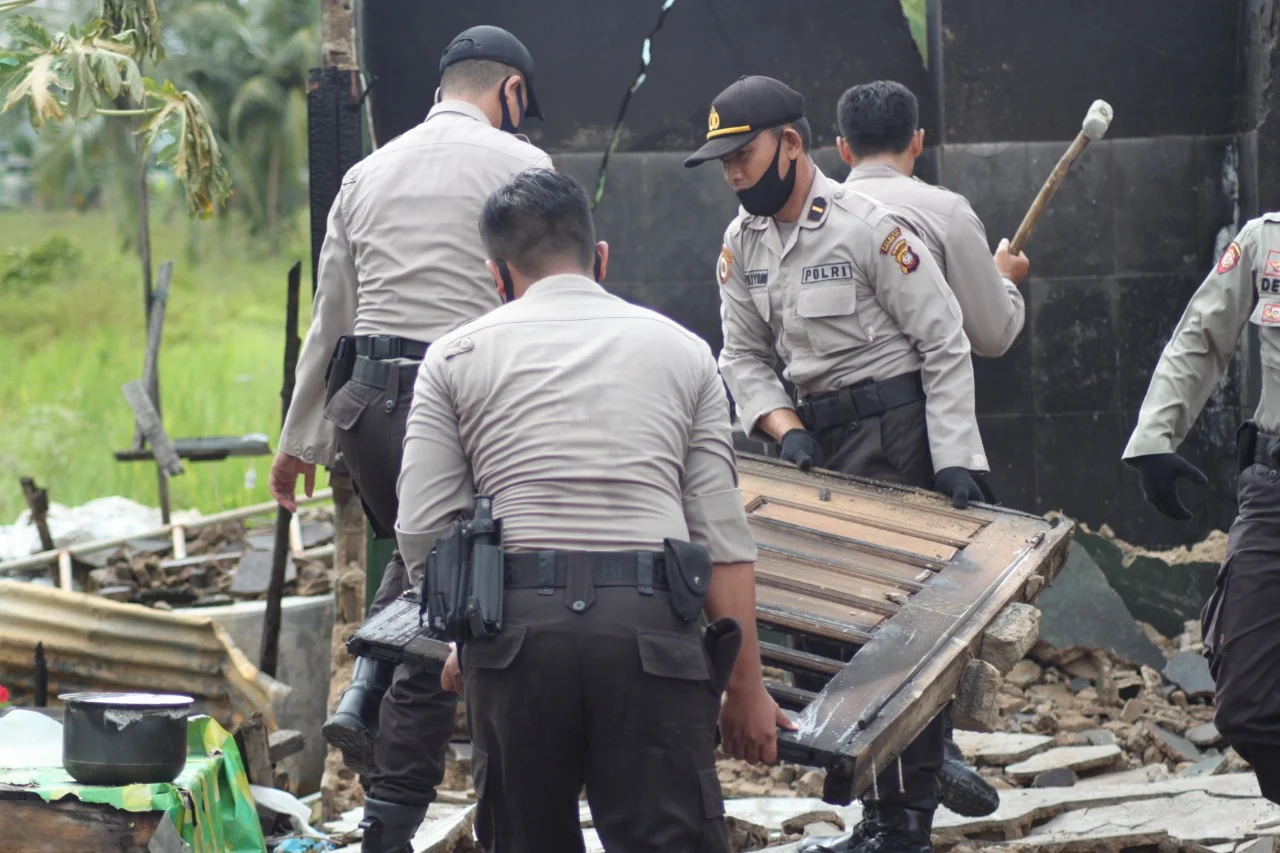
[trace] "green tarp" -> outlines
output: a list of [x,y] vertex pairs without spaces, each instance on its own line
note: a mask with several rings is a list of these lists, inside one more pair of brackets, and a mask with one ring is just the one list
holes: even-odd
[[174,782],[165,784],[144,784],[115,787],[86,786],[75,782],[61,766],[30,768],[0,768],[0,784],[20,786],[50,802],[71,796],[87,803],[103,804],[131,812],[165,811],[180,835],[195,853],[264,853],[266,848],[242,759],[233,738],[212,717],[198,716],[190,719],[188,725],[188,758],[184,770]]

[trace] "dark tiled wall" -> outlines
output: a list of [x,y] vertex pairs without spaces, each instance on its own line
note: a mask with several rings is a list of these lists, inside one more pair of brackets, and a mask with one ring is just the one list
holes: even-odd
[[[936,55],[941,52],[941,63],[931,63],[940,92],[945,143],[1070,139],[1077,132],[1086,110],[1095,98],[1107,99],[1116,111],[1109,137],[1140,138],[1178,134],[1227,134],[1235,132],[1244,74],[1239,58],[1240,3],[1233,0],[1078,0],[933,0],[930,5]],[[1267,6],[1275,0],[1245,0],[1254,6]]]
[[[1088,147],[1049,206],[1025,249],[1032,262],[1032,277],[1025,287],[1028,310],[1025,331],[1005,358],[975,360],[980,418],[993,466],[992,482],[1005,503],[1038,512],[1059,509],[1093,526],[1108,523],[1120,536],[1146,545],[1195,541],[1211,528],[1226,528],[1235,514],[1232,440],[1246,394],[1237,358],[1184,447],[1185,454],[1212,477],[1209,490],[1186,489],[1186,501],[1197,517],[1190,526],[1168,523],[1143,502],[1135,474],[1119,462],[1161,351],[1190,298],[1234,230],[1233,136],[1103,140]],[[942,184],[967,196],[986,224],[992,244],[1015,231],[1027,206],[1065,149],[1067,142],[946,145],[942,153]]]

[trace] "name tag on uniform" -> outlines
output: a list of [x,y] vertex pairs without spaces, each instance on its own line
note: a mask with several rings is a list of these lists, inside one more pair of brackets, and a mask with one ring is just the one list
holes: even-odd
[[747,287],[751,289],[762,287],[766,287],[768,282],[768,269],[751,270],[744,273],[745,282]]
[[804,268],[802,272],[802,284],[844,280],[851,280],[853,276],[851,263],[846,262],[813,266]]
[[1260,293],[1280,294],[1280,278],[1268,277],[1264,277],[1259,280],[1259,284],[1258,288]]

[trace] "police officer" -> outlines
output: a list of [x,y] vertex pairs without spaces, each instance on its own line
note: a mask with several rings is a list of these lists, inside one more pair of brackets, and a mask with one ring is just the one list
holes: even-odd
[[1008,240],[1003,238],[992,256],[982,222],[963,196],[912,177],[916,161],[923,151],[924,130],[918,128],[918,100],[908,88],[894,81],[878,81],[849,88],[840,98],[837,108],[838,131],[837,145],[841,158],[852,167],[845,185],[868,196],[909,221],[934,258],[961,306],[965,332],[974,355],[994,357],[1004,355],[1025,325],[1024,298],[1017,288],[1029,274],[1030,263],[1024,254],[1012,255]]
[[[923,151],[924,131],[918,127],[918,100],[908,88],[894,81],[878,81],[852,87],[842,94],[837,106],[839,156],[852,168],[845,185],[877,201],[909,222],[937,263],[962,310],[964,329],[974,355],[993,357],[1004,355],[1024,326],[1025,302],[1018,288],[1029,272],[1029,262],[1023,254],[1012,255],[1007,238],[1002,240],[992,257],[983,224],[963,196],[912,177],[916,161]],[[969,767],[951,736],[949,714],[945,760],[939,779],[942,803],[958,814],[978,817],[995,811],[999,803],[998,791]],[[994,502],[988,489],[988,502]]]
[[1230,530],[1226,556],[1202,616],[1204,647],[1216,684],[1214,724],[1234,749],[1254,767],[1263,797],[1280,804],[1280,633],[1275,627],[1280,608],[1280,388],[1280,213],[1268,213],[1244,225],[1192,298],[1158,362],[1123,459],[1139,472],[1144,496],[1164,515],[1181,522],[1192,518],[1176,491],[1181,478],[1204,486],[1207,477],[1176,452],[1231,359],[1246,323],[1253,324],[1261,345],[1262,397],[1252,420],[1244,422],[1237,435],[1239,463],[1238,497],[1239,513]]
[[[320,257],[312,324],[299,358],[296,387],[271,475],[271,492],[282,505],[293,510],[297,477],[304,476],[307,495],[312,493],[316,464],[332,465],[340,449],[377,537],[392,537],[397,510],[395,485],[400,466],[401,446],[418,363],[434,339],[499,305],[485,270],[485,255],[473,225],[488,194],[524,168],[552,166],[547,155],[514,135],[526,116],[542,117],[533,88],[533,62],[527,50],[513,35],[497,27],[481,26],[462,32],[445,50],[440,61],[441,87],[425,121],[376,151],[346,174],[331,211]],[[323,731],[327,740],[342,749],[346,764],[370,779],[365,818],[391,826],[417,826],[443,775],[444,755],[453,726],[456,697],[441,690],[435,675],[358,658],[352,682]],[[403,592],[408,579],[398,553],[387,569],[373,607],[377,611]]]
[[[974,412],[972,364],[958,304],[932,257],[903,221],[878,204],[824,176],[809,156],[810,133],[801,96],[777,80],[758,76],[741,78],[715,97],[709,116],[706,144],[685,162],[687,167],[718,158],[743,207],[727,229],[718,263],[724,342],[719,362],[747,434],[762,433],[780,442],[780,457],[805,469],[814,466],[937,490],[961,508],[983,497],[972,473],[988,470]],[[883,851],[927,851],[937,798],[936,777],[943,760],[944,715],[939,715],[901,755],[899,767],[887,768],[865,800],[865,819],[841,848]],[[785,376],[796,386],[801,402],[794,405],[775,372],[775,347],[786,363]]]
[[[503,629],[493,637],[466,639],[461,653],[478,805],[476,834],[486,850],[517,853],[582,849],[578,797],[583,784],[601,840],[608,850],[728,851],[714,752],[717,715],[725,750],[750,761],[776,761],[776,726],[790,723],[764,688],[754,624],[753,544],[737,484],[726,393],[705,342],[663,316],[610,295],[597,284],[607,271],[607,244],[596,243],[586,191],[568,176],[536,169],[518,176],[488,199],[480,221],[496,289],[515,301],[439,339],[421,364],[405,442],[397,536],[407,563],[416,573],[444,526],[470,512],[475,494],[490,495],[506,551]],[[742,628],[742,654],[714,680],[695,617],[704,601],[677,615],[692,570],[695,578],[711,578],[704,609],[710,619],[736,618]],[[460,689],[456,655],[441,679]]]

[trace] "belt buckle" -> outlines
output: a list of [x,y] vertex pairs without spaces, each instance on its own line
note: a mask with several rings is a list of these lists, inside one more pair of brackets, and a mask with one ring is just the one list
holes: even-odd
[[398,357],[396,342],[391,335],[377,335],[372,336],[373,344],[373,357],[378,360],[384,360]]

